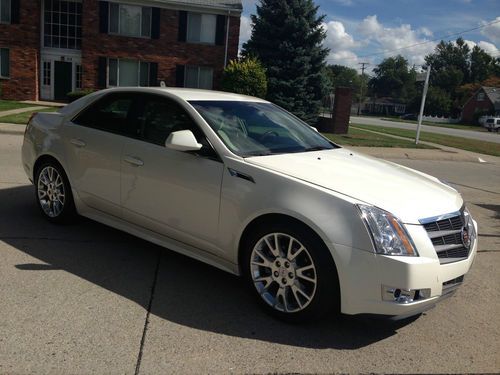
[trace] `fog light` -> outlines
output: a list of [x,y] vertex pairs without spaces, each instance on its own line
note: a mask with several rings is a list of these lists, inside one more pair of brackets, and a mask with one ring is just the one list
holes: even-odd
[[390,287],[382,285],[382,299],[385,301],[389,301],[404,304],[410,303],[418,300],[422,300],[430,297],[430,289],[406,289],[402,288]]

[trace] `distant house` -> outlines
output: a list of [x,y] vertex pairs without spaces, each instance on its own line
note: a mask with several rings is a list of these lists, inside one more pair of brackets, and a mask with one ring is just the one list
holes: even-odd
[[162,80],[169,86],[191,87],[210,89],[219,87],[222,71],[228,61],[237,57],[242,0],[115,0],[109,1],[87,0],[0,0],[0,75],[1,97],[5,99],[26,100],[66,100],[68,91],[94,89],[118,86],[158,86]]
[[480,115],[500,115],[500,88],[483,86],[472,95],[463,106],[462,113],[462,122],[471,123],[477,120]]
[[373,114],[396,115],[400,115],[405,113],[406,109],[406,105],[390,97],[382,97],[380,98],[368,98],[363,101],[361,109],[361,112],[367,114]]

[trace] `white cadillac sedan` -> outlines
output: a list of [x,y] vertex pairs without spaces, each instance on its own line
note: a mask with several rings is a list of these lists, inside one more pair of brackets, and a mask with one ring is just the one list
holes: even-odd
[[35,186],[37,202],[43,215],[53,223],[64,223],[77,213],[241,276],[265,309],[284,320],[299,321],[339,311],[346,314],[377,314],[402,317],[417,314],[431,307],[443,297],[448,296],[461,284],[473,261],[477,250],[477,225],[470,215],[457,191],[435,178],[402,166],[369,157],[334,144],[305,123],[272,103],[256,98],[227,93],[188,89],[158,88],[126,88],[104,90],[87,96],[53,113],[38,113],[28,123],[22,149],[23,167]]

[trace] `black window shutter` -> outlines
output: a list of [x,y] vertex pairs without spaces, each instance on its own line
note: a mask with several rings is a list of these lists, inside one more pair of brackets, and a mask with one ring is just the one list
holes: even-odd
[[159,39],[160,35],[160,9],[158,8],[153,7],[152,10],[151,31],[151,38],[154,39]]
[[222,15],[218,15],[217,17],[216,26],[216,37],[215,39],[216,45],[224,45],[225,43],[225,32],[226,20],[226,16]]
[[108,33],[109,8],[109,5],[108,1],[100,1],[99,4],[99,29],[100,33]]
[[186,42],[187,30],[187,12],[185,11],[179,11],[179,18],[178,37],[178,41],[182,42]]
[[158,86],[158,63],[154,62],[150,62],[149,65],[149,85],[150,87],[154,87]]
[[20,0],[11,0],[11,23],[14,24],[19,24],[20,22]]
[[176,68],[176,87],[184,87],[185,65],[177,65]]
[[107,58],[105,57],[99,57],[98,60],[98,87],[101,88],[106,88],[107,80]]

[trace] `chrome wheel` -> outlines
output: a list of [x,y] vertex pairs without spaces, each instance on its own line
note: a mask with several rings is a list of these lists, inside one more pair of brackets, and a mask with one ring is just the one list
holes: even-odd
[[317,285],[317,272],[312,258],[309,252],[298,240],[287,234],[281,233],[270,233],[261,238],[252,249],[250,260],[250,268],[252,280],[258,292],[267,304],[279,311],[290,313],[301,311],[309,305],[314,297]]
[[53,166],[46,166],[40,171],[37,186],[37,194],[40,205],[45,214],[52,218],[54,218],[60,215],[64,208],[65,202],[65,193],[63,177],[61,175]]

